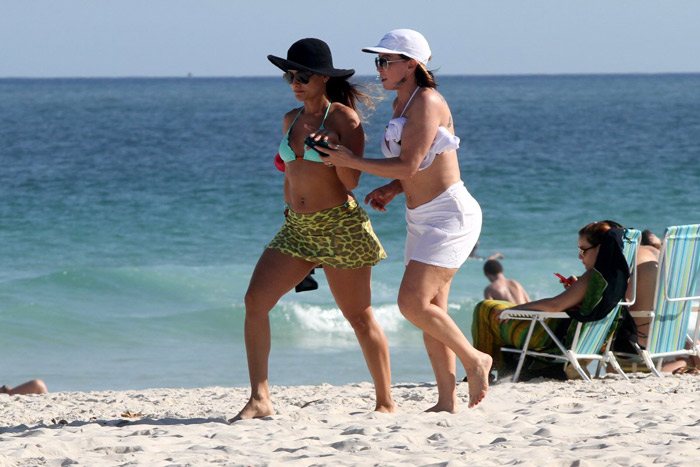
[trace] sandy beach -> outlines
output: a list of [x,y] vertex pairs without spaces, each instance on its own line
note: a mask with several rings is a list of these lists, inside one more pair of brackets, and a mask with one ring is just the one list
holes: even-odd
[[423,413],[437,395],[433,383],[395,384],[392,391],[400,413],[383,414],[373,413],[372,385],[366,384],[272,387],[277,414],[263,419],[241,421],[231,425],[226,422],[247,399],[248,388],[153,389],[136,391],[66,392],[27,396],[0,396],[0,466],[31,465],[63,466],[70,465],[304,465],[546,465],[569,466],[604,465],[696,465],[700,455],[699,377],[686,375],[658,378],[634,375],[629,383],[611,375],[595,382],[539,380],[522,383],[500,382],[492,386],[485,401],[473,410],[466,409],[467,385],[462,382],[457,389],[464,409],[458,414]]

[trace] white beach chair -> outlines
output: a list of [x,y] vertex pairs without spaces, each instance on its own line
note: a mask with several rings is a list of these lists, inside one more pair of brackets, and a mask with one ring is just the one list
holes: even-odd
[[673,226],[667,228],[662,240],[653,309],[649,311],[637,311],[629,313],[634,317],[649,317],[650,321],[646,348],[643,349],[633,342],[637,354],[614,352],[619,356],[632,362],[641,362],[657,376],[661,377],[660,370],[665,357],[692,356],[700,357],[700,347],[697,343],[700,325],[700,321],[697,317],[692,336],[688,332],[694,301],[700,299],[700,295],[693,296],[700,276],[700,224]]

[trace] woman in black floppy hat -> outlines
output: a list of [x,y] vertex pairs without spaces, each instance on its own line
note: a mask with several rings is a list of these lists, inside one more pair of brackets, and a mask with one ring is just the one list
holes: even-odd
[[265,249],[254,270],[246,295],[245,339],[251,388],[250,400],[232,421],[267,416],[274,412],[268,385],[268,357],[271,346],[270,327],[268,313],[282,296],[293,288],[317,265],[322,265],[332,293],[338,306],[355,331],[375,385],[377,411],[392,413],[395,409],[390,393],[390,366],[387,339],[372,313],[370,284],[371,267],[387,256],[373,231],[367,214],[356,201],[351,191],[359,183],[360,171],[336,167],[322,161],[317,151],[304,143],[310,128],[328,128],[338,135],[339,141],[360,155],[364,153],[364,135],[357,109],[358,101],[371,106],[370,98],[347,81],[355,70],[334,68],[329,46],[319,39],[307,38],[296,42],[289,48],[286,59],[270,55],[268,59],[284,72],[283,77],[302,106],[287,113],[283,120],[283,137],[279,150],[285,169],[284,194],[287,205],[284,225]]

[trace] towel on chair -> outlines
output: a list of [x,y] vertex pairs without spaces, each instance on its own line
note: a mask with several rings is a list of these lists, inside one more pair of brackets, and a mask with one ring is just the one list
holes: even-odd
[[[514,306],[516,304],[505,301],[487,299],[480,302],[475,305],[471,330],[474,348],[493,356],[493,369],[504,370],[506,366],[501,348],[505,346],[522,348],[524,344],[530,325],[530,321],[513,319],[506,322],[500,320],[500,313],[504,310]],[[552,340],[542,325],[534,329],[529,345],[530,350],[545,350],[554,345]],[[570,319],[553,319],[546,321],[554,333],[561,338],[570,323]]]

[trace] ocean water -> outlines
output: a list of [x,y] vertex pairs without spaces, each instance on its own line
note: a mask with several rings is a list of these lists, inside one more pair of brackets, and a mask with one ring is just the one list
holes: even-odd
[[[43,378],[52,391],[162,387],[245,386],[248,382],[243,336],[243,298],[252,269],[264,247],[283,222],[282,176],[272,163],[281,136],[281,115],[298,104],[280,78],[224,79],[0,79],[0,338],[3,344],[0,383],[12,385],[31,378]],[[463,180],[483,208],[484,222],[478,254],[502,253],[506,275],[521,281],[533,298],[549,297],[560,290],[553,272],[580,274],[576,231],[588,222],[607,218],[661,235],[668,224],[700,223],[700,75],[663,75],[439,77],[440,90],[450,103],[461,144],[459,154]],[[273,385],[344,383],[370,380],[354,335],[336,307],[320,270],[318,290],[285,296],[271,313],[273,337],[269,376]],[[396,199],[387,213],[369,212],[374,226],[390,257],[373,269],[373,305],[389,340],[394,382],[434,380],[419,332],[402,318],[394,302],[403,269],[404,200]],[[469,260],[455,277],[450,298],[450,314],[468,334],[472,309],[487,284],[480,261]],[[390,94],[367,119],[367,157],[378,157],[380,133],[391,114]],[[356,193],[359,200],[385,180],[364,174]],[[373,76],[356,80],[375,86]]]

